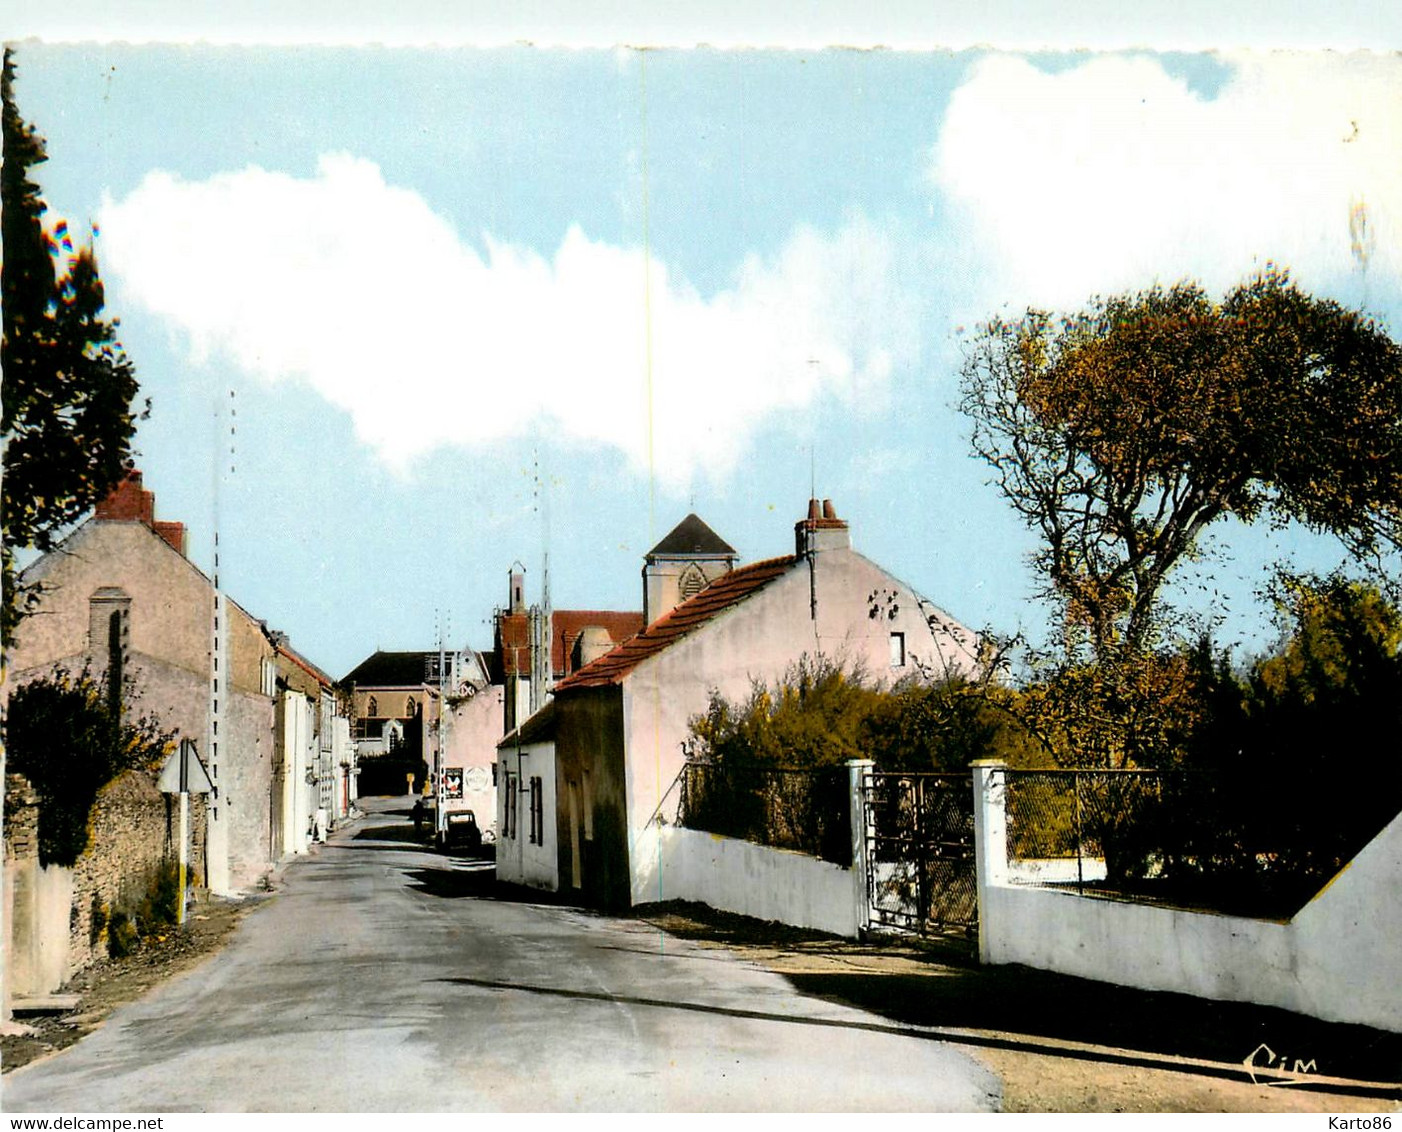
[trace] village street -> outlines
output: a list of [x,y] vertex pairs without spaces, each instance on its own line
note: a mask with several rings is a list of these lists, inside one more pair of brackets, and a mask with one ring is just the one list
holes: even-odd
[[102,1029],[74,1047],[4,1078],[5,1111],[769,1110],[900,1109],[973,1111],[999,1106],[998,1079],[964,1054],[913,1032],[906,1037],[873,1016],[796,994],[785,980],[715,950],[703,950],[634,920],[608,918],[562,907],[493,898],[490,865],[428,853],[412,844],[403,800],[370,799],[368,815],[286,870],[277,896],[246,918],[224,953],[112,1016]]

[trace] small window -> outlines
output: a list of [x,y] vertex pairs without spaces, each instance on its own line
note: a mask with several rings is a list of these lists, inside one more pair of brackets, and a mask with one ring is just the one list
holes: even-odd
[[369,697],[367,707],[367,716],[371,718],[379,717],[379,711],[377,698],[373,695]]
[[406,701],[405,712],[405,718],[411,718],[416,716],[417,706],[414,696],[409,696]]
[[591,772],[585,769],[582,773],[583,815],[584,837],[586,841],[591,841],[594,835],[593,830],[593,802],[592,779]]
[[904,632],[892,632],[890,636],[890,665],[894,668],[900,668],[906,666],[905,636]]
[[517,789],[517,775],[507,772],[504,777],[505,785],[505,794],[503,810],[503,836],[512,839],[516,839]]
[[544,826],[543,819],[543,786],[541,777],[533,776],[530,780],[530,843],[540,845],[544,844],[543,833]]

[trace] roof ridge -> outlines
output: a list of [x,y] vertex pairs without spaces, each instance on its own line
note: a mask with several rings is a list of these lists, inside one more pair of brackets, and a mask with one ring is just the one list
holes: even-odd
[[556,692],[576,687],[591,687],[617,683],[639,664],[710,621],[780,575],[799,560],[792,554],[760,560],[728,572],[615,648],[569,676],[556,685]]

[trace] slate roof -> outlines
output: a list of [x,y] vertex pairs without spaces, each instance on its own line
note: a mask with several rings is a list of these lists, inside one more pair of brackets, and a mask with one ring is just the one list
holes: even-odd
[[[344,677],[346,683],[354,682],[358,687],[390,688],[395,687],[412,687],[435,682],[426,680],[425,658],[430,655],[422,651],[388,651],[378,650]],[[431,656],[436,663],[437,657],[436,650]]]
[[702,520],[695,514],[691,512],[644,557],[650,559],[656,557],[712,556],[735,557],[738,552],[723,540]]
[[659,653],[790,570],[799,560],[791,555],[759,561],[732,571],[717,579],[693,597],[674,608],[643,631],[556,685],[556,693],[575,688],[599,687],[618,683],[643,661]]

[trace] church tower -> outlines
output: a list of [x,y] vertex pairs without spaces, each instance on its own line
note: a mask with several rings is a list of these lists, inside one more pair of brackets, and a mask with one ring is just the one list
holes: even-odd
[[645,624],[650,624],[734,568],[738,557],[736,551],[694,513],[689,515],[646,554],[643,572]]

